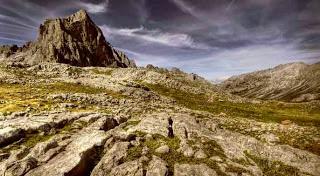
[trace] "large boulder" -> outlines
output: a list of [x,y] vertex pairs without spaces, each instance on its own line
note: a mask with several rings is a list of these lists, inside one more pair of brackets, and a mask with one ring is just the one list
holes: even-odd
[[168,175],[168,171],[167,164],[165,161],[158,157],[154,155],[153,154],[152,159],[149,164],[148,167],[146,174],[146,176],[164,176]]
[[21,129],[13,128],[9,126],[5,127],[0,129],[0,146],[3,146],[19,139],[24,136],[23,135],[23,134]]
[[119,165],[120,161],[126,157],[127,155],[127,151],[130,143],[128,142],[117,142],[119,143],[115,143],[111,149],[105,154],[97,165],[93,170],[91,174],[91,176],[103,176],[110,172],[115,167]]

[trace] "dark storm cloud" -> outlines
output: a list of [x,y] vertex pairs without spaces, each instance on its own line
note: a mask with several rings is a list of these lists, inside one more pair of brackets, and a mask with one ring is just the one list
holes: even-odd
[[106,21],[107,21],[112,25],[116,27],[127,27],[131,28],[138,27],[144,23],[147,16],[145,9],[145,1],[143,0],[112,0],[114,1],[109,1],[109,5],[108,7],[109,9],[105,15]]
[[298,61],[314,62],[319,61],[320,49],[320,0],[314,0],[54,0],[1,0],[0,9],[0,43],[5,44],[22,44],[27,41],[36,39],[37,27],[46,18],[52,18],[69,15],[81,8],[86,9],[94,21],[100,26],[107,38],[114,46],[123,50],[141,65],[152,63],[166,67],[177,66],[191,72],[196,72],[209,78],[224,78],[231,75],[273,66],[282,63]]

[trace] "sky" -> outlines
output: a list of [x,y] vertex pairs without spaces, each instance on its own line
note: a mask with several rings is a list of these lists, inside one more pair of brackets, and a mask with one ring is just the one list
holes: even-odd
[[67,16],[81,9],[86,9],[92,19],[102,30],[106,39],[116,48],[123,51],[140,66],[151,64],[161,67],[178,67],[185,71],[195,73],[210,80],[222,80],[231,76],[267,68],[286,63],[302,61],[308,63],[320,62],[320,0],[0,0],[0,44],[14,44],[23,45],[25,42],[35,40],[38,32],[38,27],[46,18],[54,18]]

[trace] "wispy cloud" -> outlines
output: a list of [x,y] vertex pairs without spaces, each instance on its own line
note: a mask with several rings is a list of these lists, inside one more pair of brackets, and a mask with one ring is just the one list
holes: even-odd
[[[215,26],[217,22],[217,20],[221,21],[225,21],[229,18],[225,16],[227,15],[222,13],[225,13],[219,9],[218,9],[207,11],[200,9],[195,6],[195,3],[188,2],[185,0],[169,0],[172,2],[182,11],[192,16],[202,22],[210,26]],[[221,18],[223,19],[218,19]]]
[[[22,19],[23,19],[33,22],[34,24],[38,24],[39,22],[39,20],[34,17],[30,16],[29,14],[24,12],[25,11],[20,11],[14,8],[9,6],[5,6],[0,4],[0,7],[5,10],[18,16]],[[37,10],[39,10],[38,7]]]
[[133,7],[137,10],[136,11],[139,15],[139,17],[137,18],[139,18],[141,23],[145,23],[149,16],[148,11],[146,8],[146,0],[135,0],[133,4],[132,3]]
[[[119,49],[121,51],[125,52],[130,58],[134,59],[136,63],[140,66],[145,66],[149,64],[152,64],[156,66],[165,67],[169,67],[174,65],[176,63],[172,62],[172,65],[169,65],[168,62],[168,58],[167,58],[160,56],[148,54],[137,52],[130,50],[122,48],[116,48]],[[152,60],[152,62],[149,61]]]
[[212,23],[210,17],[206,16],[203,12],[196,9],[197,8],[188,3],[183,0],[170,0],[179,8],[184,12],[194,17],[199,20],[211,25]]
[[34,29],[29,27],[17,24],[11,24],[3,22],[0,22],[0,25],[2,25],[2,27],[5,26],[17,29],[31,30],[35,30]]
[[299,61],[311,62],[320,61],[319,53],[320,29],[319,0],[303,1],[255,0],[247,0],[243,1],[231,0],[218,1],[212,0],[151,0],[67,0],[24,0],[1,0],[0,7],[0,44],[22,44],[22,42],[35,39],[37,34],[36,28],[46,18],[53,18],[66,16],[80,8],[86,9],[90,13],[93,20],[100,25],[108,41],[114,46],[123,48],[126,53],[140,65],[145,65],[149,63],[159,66],[166,67],[175,66],[189,72],[195,72],[209,79],[223,79],[229,76],[274,66],[283,63]]
[[27,41],[14,38],[2,37],[0,37],[0,40],[11,41],[17,42],[20,43],[24,43]]
[[154,43],[160,44],[173,47],[183,47],[197,49],[208,49],[208,46],[201,44],[196,43],[192,38],[192,37],[186,34],[180,33],[176,33],[162,32],[159,30],[150,30],[143,28],[145,27],[135,28],[127,28],[119,29],[106,26],[108,25],[104,25],[100,27],[106,36],[118,35],[123,36],[130,37],[145,41],[145,42]]
[[2,21],[6,21],[16,24],[26,27],[30,28],[31,29],[37,29],[37,27],[35,26],[30,25],[20,20],[19,19],[4,15],[0,14],[0,20]]
[[190,14],[195,17],[200,18],[200,16],[198,14],[200,13],[196,12],[196,10],[192,6],[188,4],[183,0],[170,0],[174,3],[183,11]]
[[236,0],[231,0],[229,4],[227,5],[226,10],[227,12],[231,7],[232,9],[232,7]]
[[276,44],[272,45],[254,45],[237,48],[236,49],[224,50],[207,55],[207,56],[190,59],[186,62],[179,61],[175,63],[178,66],[196,72],[205,77],[209,79],[226,78],[231,76],[254,71],[267,68],[270,68],[280,64],[291,62],[297,62],[302,61],[308,63],[313,63],[319,61],[320,55],[320,51],[313,51],[313,52],[302,50],[297,49],[295,44]]
[[80,7],[85,9],[90,13],[94,14],[98,13],[102,13],[106,12],[108,8],[109,0],[106,0],[98,4],[96,4],[85,2],[77,2],[76,4]]

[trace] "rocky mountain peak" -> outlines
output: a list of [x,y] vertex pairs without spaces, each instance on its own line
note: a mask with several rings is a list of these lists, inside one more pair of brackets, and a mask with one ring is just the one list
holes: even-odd
[[81,10],[65,18],[51,19],[47,19],[41,26],[40,24],[38,39],[30,47],[27,52],[13,56],[14,60],[24,61],[30,64],[35,64],[43,62],[49,62],[64,63],[76,66],[97,66],[120,67],[136,67],[134,61],[130,60],[127,56],[114,49],[105,39],[103,34],[99,27],[94,24],[85,10]]
[[90,18],[88,14],[84,9],[81,9],[75,13],[67,18],[69,18],[71,20],[79,21],[84,20],[90,20]]

